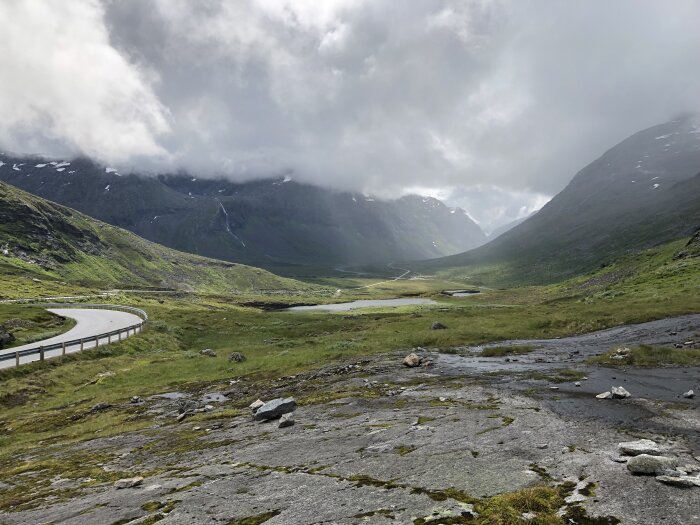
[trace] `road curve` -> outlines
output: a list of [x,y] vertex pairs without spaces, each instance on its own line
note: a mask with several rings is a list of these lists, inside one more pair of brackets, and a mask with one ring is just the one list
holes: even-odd
[[[142,319],[135,314],[116,310],[80,308],[51,308],[47,310],[60,316],[74,319],[77,323],[72,329],[58,336],[41,341],[17,347],[0,350],[0,355],[13,354],[18,351],[36,347],[40,345],[50,345],[85,338],[84,349],[94,348],[96,335],[123,329],[142,323]],[[20,365],[39,360],[39,354],[20,357]],[[62,349],[45,352],[45,359],[62,355]],[[80,351],[80,344],[66,346],[66,354]],[[15,367],[15,360],[0,361],[0,368]],[[102,345],[108,342],[107,338],[103,338],[98,342]],[[127,336],[123,333],[122,339]],[[118,340],[115,336],[113,340]]]

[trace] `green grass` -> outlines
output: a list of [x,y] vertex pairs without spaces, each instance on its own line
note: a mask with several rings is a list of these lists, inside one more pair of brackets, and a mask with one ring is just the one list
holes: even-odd
[[[589,364],[598,364],[608,366],[626,366],[649,367],[676,366],[700,366],[700,349],[688,348],[676,349],[678,348],[655,347],[647,345],[639,345],[641,346],[630,348],[630,352],[623,354],[618,354],[616,348],[606,354],[587,359]],[[616,355],[624,355],[623,359],[615,359]]]
[[[153,321],[145,332],[122,343],[0,372],[0,460],[40,445],[73,442],[150,426],[153,421],[128,404],[128,398],[178,390],[222,389],[234,378],[265,382],[269,379],[317,368],[337,360],[398,350],[403,352],[418,346],[443,349],[500,340],[565,336],[635,322],[700,311],[700,294],[695,290],[700,272],[700,259],[673,260],[678,246],[670,245],[643,254],[625,278],[612,281],[599,278],[611,269],[552,286],[488,291],[465,301],[443,298],[437,306],[363,310],[346,313],[297,313],[261,310],[244,305],[252,302],[317,300],[312,291],[308,296],[243,294],[225,297],[191,294],[178,297],[120,294],[108,300],[144,308]],[[544,380],[575,381],[582,374],[575,370],[537,377]],[[394,295],[413,294],[417,285],[415,281],[392,282]],[[92,414],[87,411],[97,402],[113,403],[116,408]],[[236,350],[248,358],[242,363],[228,362],[228,355]],[[438,297],[445,283],[437,281],[433,291],[422,295]],[[431,323],[437,320],[449,326],[450,330],[430,330]],[[198,354],[203,347],[217,351],[215,359]],[[234,409],[243,407],[255,399],[239,399]],[[37,312],[22,305],[28,317]]]
[[24,306],[12,304],[0,304],[0,332],[9,332],[15,337],[15,341],[1,348],[10,348],[30,343],[58,335],[70,329],[75,325],[75,321],[51,313],[42,308]]
[[499,357],[513,355],[521,355],[529,353],[535,350],[535,347],[530,345],[514,345],[510,346],[504,346],[484,348],[480,354],[484,357]]

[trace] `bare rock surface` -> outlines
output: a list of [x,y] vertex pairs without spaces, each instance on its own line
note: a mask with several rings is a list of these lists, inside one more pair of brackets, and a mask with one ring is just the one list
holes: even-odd
[[[540,484],[569,486],[567,509],[578,504],[589,516],[614,517],[623,525],[700,522],[700,489],[693,485],[700,451],[696,438],[700,431],[700,415],[691,401],[679,398],[698,379],[695,370],[658,372],[662,385],[678,379],[665,390],[645,390],[645,385],[653,385],[656,371],[644,370],[645,380],[636,382],[634,371],[612,371],[598,379],[598,370],[586,369],[587,381],[577,388],[569,378],[553,391],[548,380],[524,378],[520,373],[533,356],[521,356],[517,363],[499,361],[506,373],[489,377],[478,368],[478,358],[425,351],[435,366],[408,368],[400,364],[406,351],[333,365],[264,383],[242,380],[202,386],[201,392],[152,396],[135,405],[124,401],[135,416],[151,419],[147,429],[104,435],[73,445],[49,444],[16,461],[40,465],[62,463],[108,474],[97,479],[67,473],[52,487],[39,470],[2,480],[3,493],[31,494],[30,503],[0,507],[0,524],[44,523],[76,525],[154,522],[164,525],[263,523],[270,525],[303,525],[410,524],[434,515],[455,522],[468,519],[469,503],[461,495],[482,499]],[[285,401],[292,395],[299,404],[295,425],[282,429],[252,420],[248,406],[257,399]],[[197,424],[174,424],[181,401],[224,390],[228,400],[217,404]],[[594,395],[611,385],[633,383],[635,396],[622,402],[600,402]],[[559,367],[571,367],[570,348],[584,348],[563,340],[546,349],[554,359],[559,346],[567,357],[557,361]],[[675,320],[665,326],[687,340],[698,328]],[[148,480],[126,490],[115,488],[114,479],[141,477]],[[640,454],[629,456],[626,463],[618,463],[620,443]],[[631,341],[612,341],[600,336],[596,352]],[[650,443],[628,446],[645,438],[656,445],[669,461],[642,452],[656,451]],[[628,465],[637,462],[651,475],[631,475]],[[649,335],[659,339],[657,322]],[[537,363],[541,370],[550,370],[547,363]]]

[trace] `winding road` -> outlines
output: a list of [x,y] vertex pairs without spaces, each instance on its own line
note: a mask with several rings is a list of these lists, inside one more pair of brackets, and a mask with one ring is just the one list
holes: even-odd
[[[37,347],[84,339],[83,349],[95,348],[96,344],[95,337],[98,335],[125,329],[140,324],[144,321],[136,314],[117,310],[85,308],[49,308],[48,311],[60,316],[74,319],[77,323],[72,329],[60,335],[42,341],[8,349],[0,350],[0,356],[8,355],[15,355],[16,352]],[[39,353],[20,357],[20,364],[26,364],[40,359]],[[59,357],[63,352],[63,348],[45,351],[45,358]],[[66,345],[66,353],[73,353],[81,350],[81,343]],[[0,368],[14,367],[16,363],[15,359],[0,360]],[[100,345],[108,343],[110,339],[106,336],[99,340]],[[119,340],[119,336],[112,336],[111,341]],[[139,329],[131,331],[128,335],[134,335]],[[127,338],[127,333],[122,333],[121,339]]]

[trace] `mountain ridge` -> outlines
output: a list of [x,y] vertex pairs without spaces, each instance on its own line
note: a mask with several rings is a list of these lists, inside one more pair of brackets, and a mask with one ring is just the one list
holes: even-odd
[[700,225],[700,122],[697,116],[689,116],[639,131],[611,148],[576,174],[565,188],[534,215],[485,245],[464,253],[413,265],[424,271],[445,271],[505,285],[547,283],[589,271],[628,253],[638,251],[692,234]]
[[68,161],[52,161],[35,157],[21,158],[0,156],[0,179],[29,192],[76,209],[88,215],[131,231],[143,237],[178,250],[230,261],[271,267],[280,264],[346,264],[381,263],[409,259],[425,259],[463,251],[486,242],[486,235],[464,210],[449,207],[437,199],[410,195],[394,200],[381,200],[355,193],[335,191],[293,181],[289,176],[237,184],[223,179],[203,179],[185,174],[144,177],[137,174],[123,174],[85,158]]

